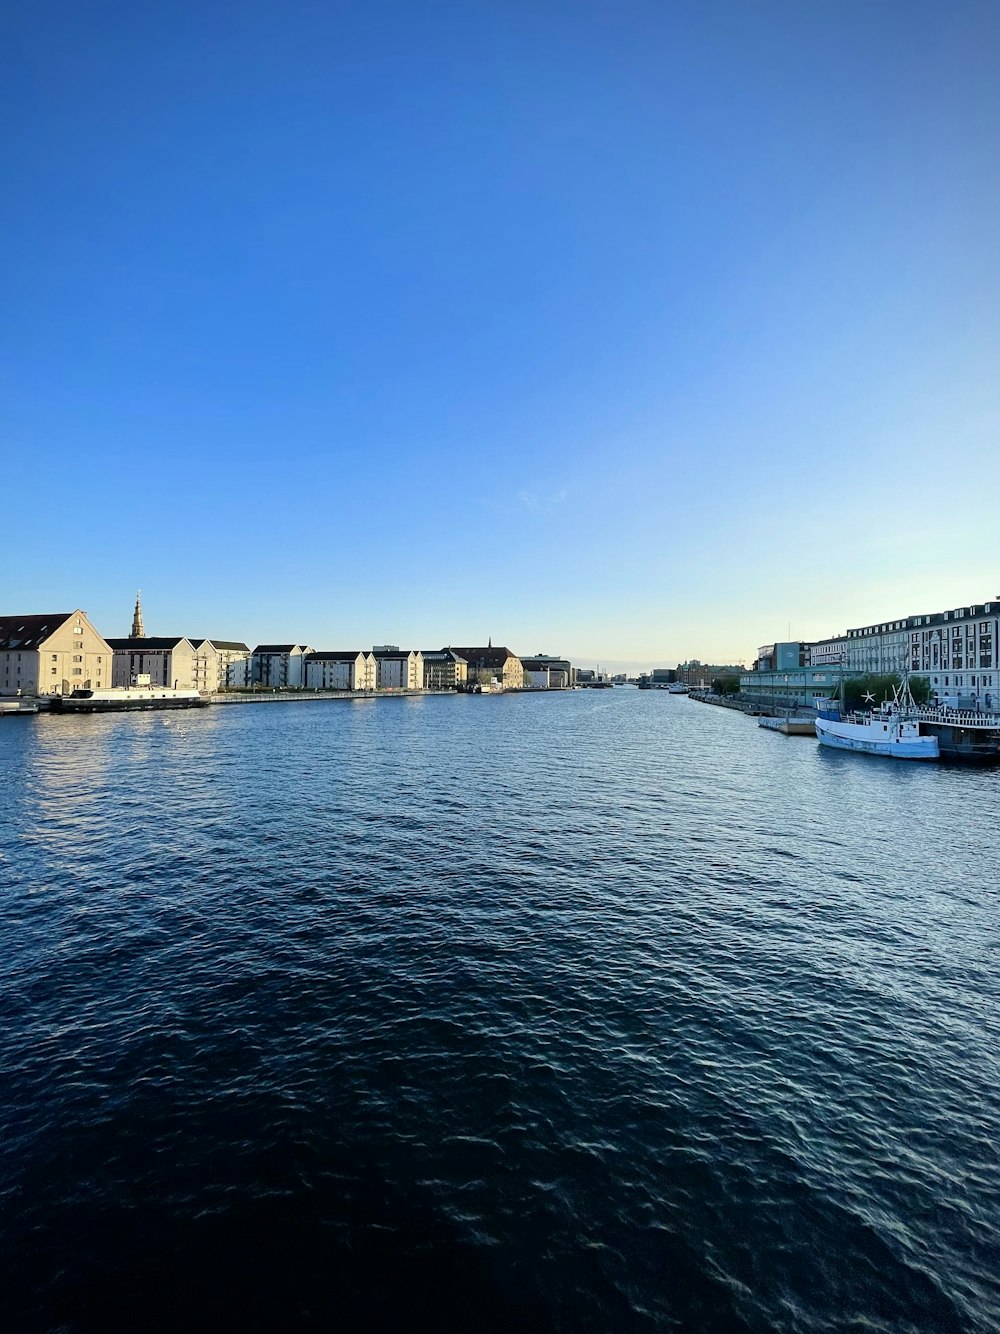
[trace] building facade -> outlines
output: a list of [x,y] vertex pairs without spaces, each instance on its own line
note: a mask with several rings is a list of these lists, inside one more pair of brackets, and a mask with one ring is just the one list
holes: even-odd
[[0,616],[0,696],[43,696],[68,694],[75,688],[108,688],[112,682],[112,648],[89,621],[85,613],[79,609],[69,613]]
[[230,641],[189,638],[194,648],[193,672],[195,687],[200,690],[214,692],[248,685],[250,650],[246,644]]
[[910,673],[928,678],[933,700],[943,706],[984,711],[1000,710],[1000,603],[999,599],[940,612],[907,617],[853,629],[810,645],[810,664],[817,666],[835,665],[852,674]]
[[271,644],[256,646],[250,655],[250,684],[274,689],[293,688],[302,688],[305,682],[304,659],[312,650],[309,646],[298,644]]
[[[567,688],[575,684],[575,673],[570,661],[553,655],[537,654],[522,660],[523,683],[526,688],[543,688],[558,689]],[[547,676],[546,686],[541,685],[543,676]]]
[[305,656],[305,684],[307,689],[322,690],[371,691],[376,689],[376,660],[370,652],[356,650],[352,651],[313,651]]
[[520,658],[505,647],[493,647],[491,643],[486,646],[454,647],[453,651],[465,659],[467,664],[467,680],[469,684],[490,685],[494,679],[505,689],[521,689],[523,684],[523,668]]
[[417,690],[423,688],[423,659],[422,652],[401,650],[395,646],[377,646],[371,651],[376,663],[377,679],[377,688],[383,690]]
[[450,648],[439,650],[429,650],[421,651],[424,674],[424,688],[430,690],[453,690],[462,688],[467,683],[468,667],[466,660]]
[[112,638],[107,640],[114,653],[112,685],[116,687],[127,687],[132,684],[134,677],[141,673],[148,673],[151,685],[181,689],[204,688],[196,685],[195,674],[195,647],[189,640],[183,637],[130,636],[125,638]]

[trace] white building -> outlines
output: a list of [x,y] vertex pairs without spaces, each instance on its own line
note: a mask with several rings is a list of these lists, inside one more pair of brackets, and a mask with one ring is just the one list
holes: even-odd
[[190,638],[194,651],[193,671],[195,687],[201,690],[215,692],[230,688],[245,687],[249,682],[250,648],[242,642]]
[[111,684],[113,652],[109,643],[97,632],[82,610],[69,613],[0,616],[0,696],[40,696],[68,694],[75,688],[106,688]]
[[376,661],[372,653],[357,651],[311,651],[305,658],[305,684],[308,689],[325,690],[375,691],[377,674]]
[[297,644],[274,644],[256,646],[251,655],[251,684],[274,688],[302,688],[305,682],[304,659],[312,650],[309,646]]
[[401,650],[395,646],[375,646],[372,651],[377,667],[377,689],[416,690],[423,688],[423,657],[421,652]]
[[906,617],[849,630],[844,634],[810,645],[809,664],[817,666],[842,666],[845,671],[878,674],[909,672],[929,679],[932,696],[942,705],[987,711],[1000,710],[1000,660],[997,653],[1000,642],[1000,599],[937,613]]

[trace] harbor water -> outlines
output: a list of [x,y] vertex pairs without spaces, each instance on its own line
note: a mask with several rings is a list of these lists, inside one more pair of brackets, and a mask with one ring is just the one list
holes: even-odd
[[0,719],[0,1325],[9,1331],[226,1330],[647,1331],[946,1332],[1000,1329],[1000,931],[998,925],[1000,773],[864,758],[764,731],[743,716],[665,693],[618,689],[535,696],[423,697],[173,713]]

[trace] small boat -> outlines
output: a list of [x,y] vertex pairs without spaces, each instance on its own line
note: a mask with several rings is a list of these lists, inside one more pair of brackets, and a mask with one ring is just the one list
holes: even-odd
[[133,677],[131,686],[111,688],[79,688],[64,696],[53,696],[52,707],[54,711],[69,713],[97,713],[125,711],[159,710],[208,707],[212,702],[210,697],[197,690],[151,685],[149,674],[139,674]]
[[667,686],[667,692],[671,694],[680,695],[686,695],[690,693],[687,685],[679,681],[674,681]]
[[895,691],[893,699],[867,712],[852,712],[842,717],[839,702],[829,698],[816,698],[817,716],[815,723],[816,736],[821,745],[889,758],[907,760],[938,761],[941,755],[937,736],[922,734],[920,720],[906,684]]

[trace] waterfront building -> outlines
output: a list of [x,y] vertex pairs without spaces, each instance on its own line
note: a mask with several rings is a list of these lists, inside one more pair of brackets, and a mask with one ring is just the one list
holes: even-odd
[[89,621],[85,613],[79,609],[70,613],[62,613],[0,616],[0,695],[42,696],[67,694],[76,688],[107,688],[112,682],[112,648]]
[[908,672],[928,678],[934,702],[954,708],[990,711],[1000,707],[1000,598],[992,601],[929,614],[905,617],[853,629],[810,645],[809,660],[815,666],[837,665],[852,674],[884,674]]
[[747,669],[741,664],[734,665],[704,664],[697,660],[690,660],[689,662],[678,664],[674,678],[694,690],[708,690],[714,680],[720,677],[740,678]]
[[250,657],[250,684],[276,689],[283,688],[302,688],[304,684],[304,658],[314,650],[303,644],[261,644],[254,648]]
[[372,648],[372,655],[375,659],[377,672],[376,683],[378,689],[415,690],[423,688],[424,674],[422,652],[414,650],[402,650],[396,645],[380,645]]
[[547,672],[547,687],[552,689],[569,687],[575,684],[575,673],[570,661],[556,656],[544,654],[536,654],[522,660],[522,667],[524,674],[524,686],[530,687],[529,676],[535,680],[536,686],[541,686],[541,675]]
[[155,637],[142,635],[107,639],[113,652],[112,687],[128,687],[138,673],[149,674],[151,685],[179,689],[199,688],[195,681],[195,647],[188,638],[175,636]]
[[506,647],[494,647],[491,642],[486,646],[454,647],[454,651],[463,657],[468,664],[467,679],[469,684],[490,685],[494,678],[506,689],[520,689],[523,684],[523,669],[521,660]]
[[374,691],[376,687],[377,671],[376,660],[372,653],[359,650],[343,651],[310,651],[305,658],[305,685],[307,689],[325,690]]
[[664,686],[674,683],[677,679],[676,669],[654,668],[650,674],[649,680],[653,686]]
[[245,687],[249,682],[250,648],[243,642],[205,639],[189,637],[195,651],[193,670],[195,688],[213,692],[234,688]]
[[424,676],[424,688],[430,690],[453,690],[465,685],[467,681],[468,665],[463,657],[450,648],[438,650],[426,650],[421,652]]

